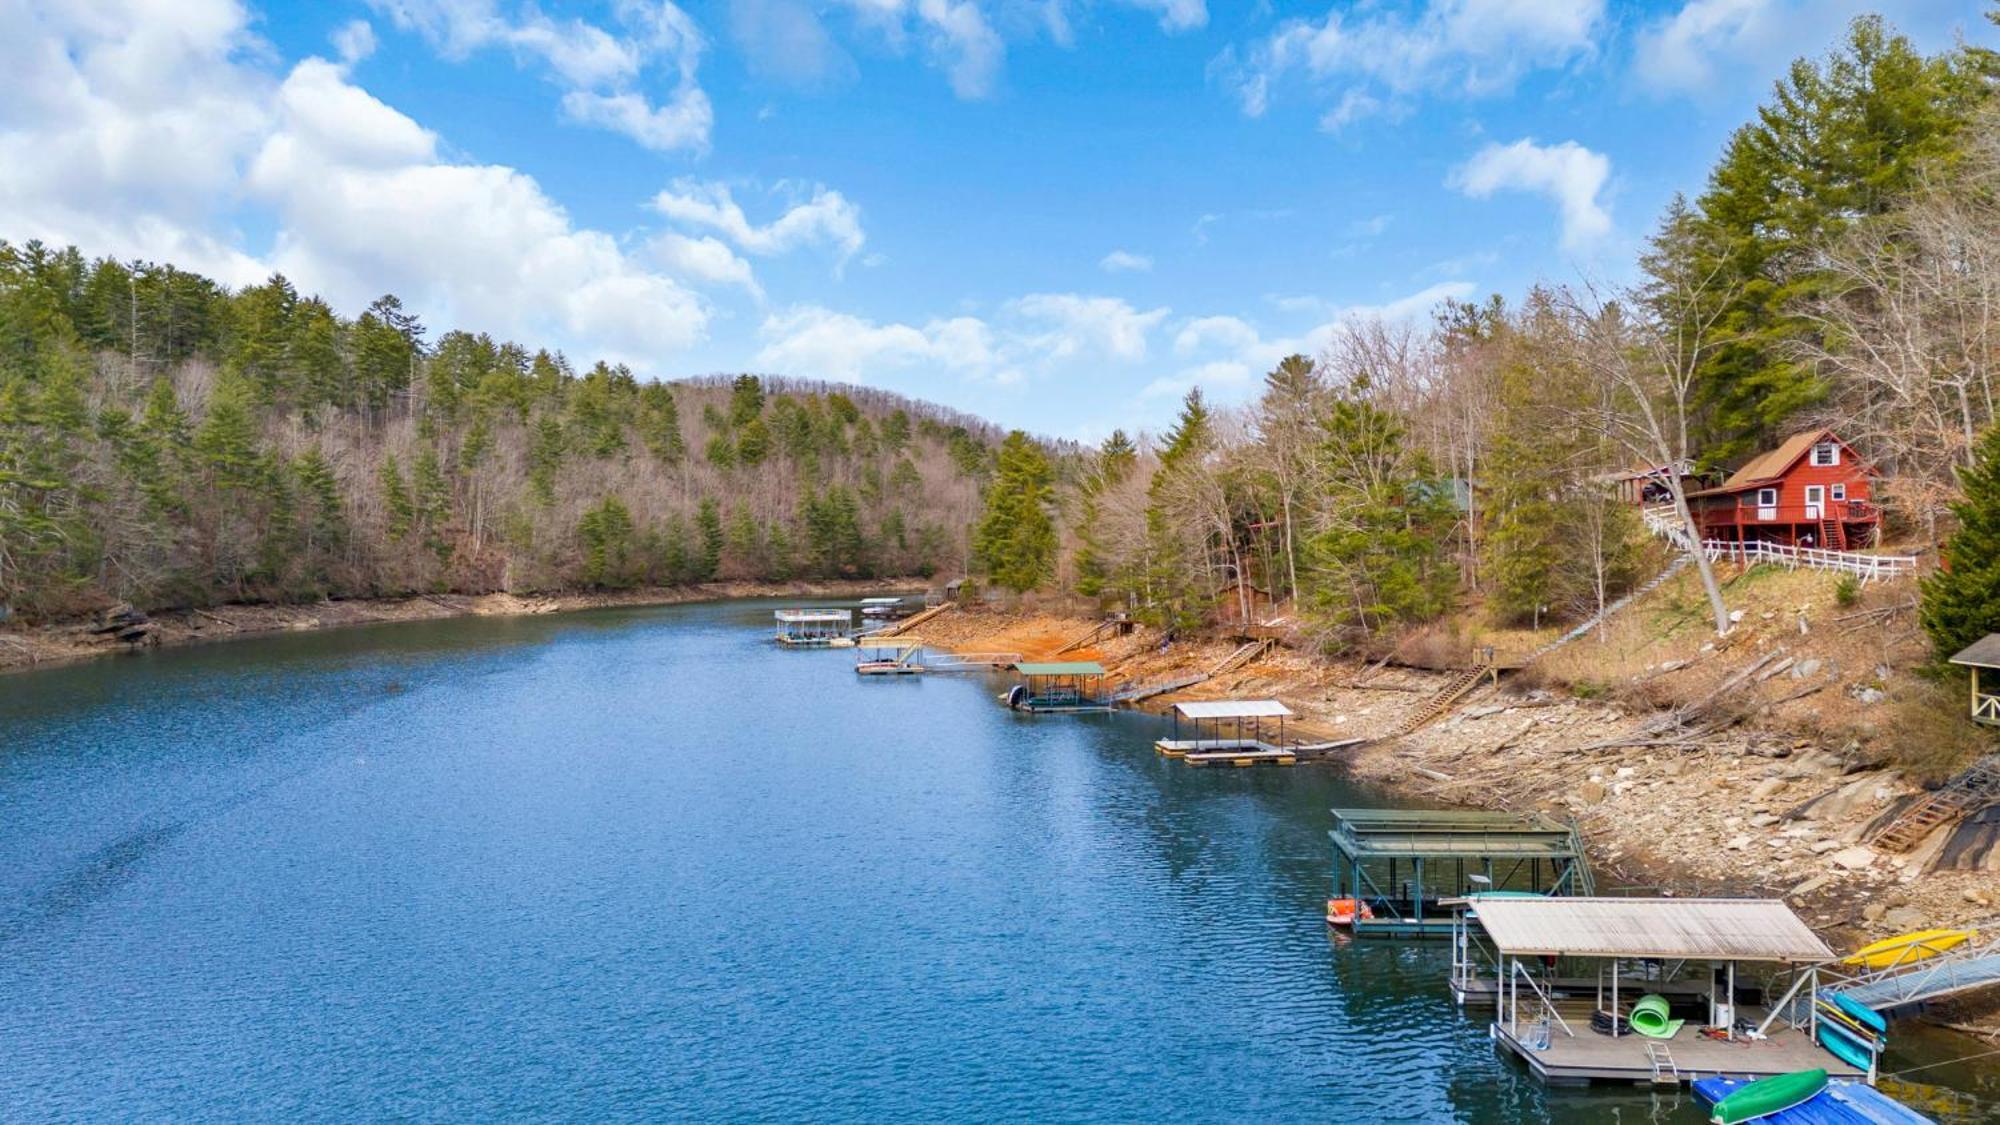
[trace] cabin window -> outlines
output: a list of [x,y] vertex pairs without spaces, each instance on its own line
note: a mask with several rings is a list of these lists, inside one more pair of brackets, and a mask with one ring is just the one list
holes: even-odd
[[1846,498],[1846,486],[1842,483],[1836,483],[1831,486],[1831,498],[1836,501],[1844,501]]
[[1775,507],[1778,502],[1778,490],[1774,488],[1762,488],[1756,493],[1757,506],[1764,508]]
[[1816,467],[1834,466],[1839,464],[1839,447],[1837,443],[1831,442],[1823,442],[1813,446],[1811,454],[1811,464]]

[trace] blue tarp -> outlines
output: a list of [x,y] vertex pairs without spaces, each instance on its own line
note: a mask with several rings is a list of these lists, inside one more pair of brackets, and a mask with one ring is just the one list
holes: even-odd
[[[1832,1080],[1820,1094],[1804,1104],[1756,1120],[1773,1125],[1936,1125],[1933,1120],[1906,1107],[1864,1083]],[[1693,1085],[1696,1094],[1712,1105],[1746,1084],[1749,1080],[1715,1077],[1696,1080]]]

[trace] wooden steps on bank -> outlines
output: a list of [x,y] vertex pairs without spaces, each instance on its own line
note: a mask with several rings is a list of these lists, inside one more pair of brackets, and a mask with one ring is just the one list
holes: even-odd
[[1408,735],[1441,717],[1459,700],[1474,690],[1482,681],[1497,674],[1491,665],[1476,665],[1458,673],[1436,692],[1400,721],[1390,732],[1391,737]]
[[956,602],[946,602],[867,634],[868,638],[891,638],[898,637],[926,622],[933,620],[949,610],[956,608]]
[[1870,841],[1879,850],[1897,853],[1908,851],[1941,825],[2000,798],[2000,755],[1988,755],[1954,777],[1938,790],[1921,797]]

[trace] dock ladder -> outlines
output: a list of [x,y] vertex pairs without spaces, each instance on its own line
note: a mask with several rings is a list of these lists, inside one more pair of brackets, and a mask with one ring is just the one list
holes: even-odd
[[1667,1044],[1659,1041],[1649,1041],[1646,1046],[1646,1053],[1651,1066],[1653,1083],[1678,1085],[1682,1079],[1676,1063]]
[[1460,672],[1395,726],[1391,732],[1391,736],[1407,735],[1440,717],[1458,700],[1473,690],[1480,681],[1493,673],[1491,666],[1479,665]]
[[1874,837],[1870,843],[1879,850],[1901,853],[1916,845],[1941,824],[1959,817],[1972,809],[2000,798],[2000,755],[1988,755],[1954,777],[1938,790],[1919,799]]

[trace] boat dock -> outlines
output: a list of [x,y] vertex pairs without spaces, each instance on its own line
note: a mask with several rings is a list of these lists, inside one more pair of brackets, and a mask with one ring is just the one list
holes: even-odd
[[854,627],[854,618],[852,609],[820,608],[791,608],[774,611],[776,627],[775,639],[778,643],[792,647],[826,647],[851,644]]
[[1590,894],[1593,888],[1581,840],[1574,827],[1539,813],[1344,808],[1332,810],[1335,857],[1331,902],[1359,903],[1347,919],[1329,919],[1352,927],[1355,935],[1444,937],[1454,933],[1454,914],[1448,903],[1477,892],[1508,892],[1541,895]]
[[1113,704],[1104,686],[1105,671],[1098,662],[1018,662],[1012,667],[1024,680],[1008,692],[1005,699],[1011,709],[1032,713],[1092,713],[1113,711]]
[[1176,703],[1170,712],[1174,729],[1169,737],[1155,742],[1155,750],[1163,756],[1180,759],[1192,766],[1224,765],[1246,767],[1260,764],[1295,765],[1298,754],[1285,740],[1285,724],[1294,712],[1278,701],[1268,700],[1200,701]]
[[919,674],[926,671],[926,665],[919,660],[923,649],[922,642],[905,639],[863,639],[857,643],[856,674],[864,676],[897,676]]
[[[1536,1077],[1551,1083],[1623,1082],[1677,1084],[1719,1074],[1754,1079],[1821,1067],[1834,1077],[1872,1077],[1871,1072],[1821,1046],[1817,966],[1833,953],[1783,902],[1774,900],[1561,897],[1474,895],[1463,906],[1464,925],[1477,925],[1497,959],[1498,1007],[1489,1034],[1501,1051],[1517,1056]],[[1558,998],[1547,985],[1565,977],[1597,980],[1593,995]],[[1763,1003],[1780,986],[1776,1002]]]

